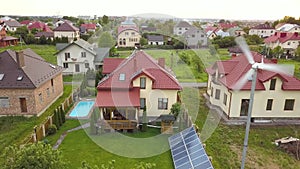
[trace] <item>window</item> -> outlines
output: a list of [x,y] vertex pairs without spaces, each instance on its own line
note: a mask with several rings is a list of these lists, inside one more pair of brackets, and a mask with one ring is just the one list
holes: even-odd
[[19,98],[21,111],[23,113],[27,112],[27,107],[26,98]]
[[46,89],[47,97],[50,97],[50,89],[48,88]]
[[125,32],[125,35],[128,36],[130,34],[127,32]]
[[85,63],[85,68],[89,68],[89,63]]
[[135,35],[135,32],[132,32],[131,35]]
[[188,30],[188,28],[185,28],[185,30]]
[[181,34],[183,32],[178,32],[178,34]]
[[195,38],[195,36],[196,35],[192,34],[192,38]]
[[82,58],[86,58],[86,52],[81,52],[81,56]]
[[119,76],[119,80],[122,81],[126,80],[125,79],[125,74],[123,73],[122,72]]
[[0,81],[4,78],[4,74],[0,74]]
[[220,90],[218,89],[216,89],[215,99],[219,100],[220,98]]
[[38,97],[39,96],[40,103],[44,102],[43,101],[42,93],[39,93]]
[[213,93],[214,89],[212,86],[211,91],[211,97],[213,97]]
[[269,90],[275,90],[276,83],[276,79],[271,79],[270,86]]
[[79,64],[75,64],[75,72],[80,72],[80,65]]
[[9,106],[9,98],[7,97],[0,97],[0,107],[3,108],[8,108]]
[[179,29],[180,30],[182,30],[181,26]]
[[141,89],[145,89],[146,87],[146,78],[145,77],[141,77],[140,80],[140,87]]
[[295,100],[293,99],[286,99],[285,101],[284,110],[293,110],[294,108],[294,104]]
[[52,78],[51,81],[51,86],[54,86],[54,82]]
[[158,98],[158,109],[163,109],[167,110],[168,108],[168,98]]
[[65,68],[68,68],[68,63],[63,63],[63,67]]
[[288,42],[287,45],[290,45],[292,43]]
[[65,61],[69,60],[67,59],[70,58],[70,53],[65,53]]
[[273,99],[268,99],[267,102],[266,110],[272,110]]
[[202,39],[204,36],[202,33],[201,35]]
[[140,109],[145,109],[146,105],[146,99],[144,98],[140,98]]
[[223,102],[224,105],[228,104],[227,103],[227,94],[224,93]]

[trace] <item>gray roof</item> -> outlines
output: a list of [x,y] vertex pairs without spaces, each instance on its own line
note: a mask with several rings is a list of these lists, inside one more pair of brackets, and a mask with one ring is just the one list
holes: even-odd
[[22,26],[18,21],[14,20],[6,20],[8,21],[4,21],[4,22],[7,26],[14,27],[21,27]]
[[191,28],[186,31],[183,35],[186,36],[193,35],[194,34],[201,33],[205,35],[205,33],[201,30],[193,26]]
[[191,27],[193,26],[188,23],[189,22],[184,21],[181,21],[174,26],[176,27]]
[[62,51],[70,46],[75,44],[76,45],[77,45],[82,48],[86,50],[94,55],[96,55],[96,53],[93,48],[94,48],[93,45],[92,45],[86,41],[82,39],[79,39],[75,41],[66,45],[62,44],[60,44],[56,45],[57,50],[60,50],[56,53],[58,53]]
[[[1,53],[0,54],[0,74],[4,74],[3,78],[0,82],[0,88],[5,89],[11,88],[22,89],[33,89],[38,87],[51,79],[61,73],[62,73],[63,69],[62,67],[55,65],[55,66],[47,62],[42,58],[30,49],[23,50],[25,67],[19,68],[16,57],[16,52],[11,50],[7,50]],[[21,80],[17,80],[18,77],[22,77]]]
[[56,50],[60,51],[61,50],[65,48],[65,47],[69,45],[68,43],[57,43],[56,46]]
[[94,58],[94,62],[102,62],[104,58],[110,57],[109,56],[109,54],[110,48],[96,48],[95,50],[97,54],[96,55],[95,60]]
[[148,41],[164,41],[164,37],[161,35],[148,35],[147,37]]

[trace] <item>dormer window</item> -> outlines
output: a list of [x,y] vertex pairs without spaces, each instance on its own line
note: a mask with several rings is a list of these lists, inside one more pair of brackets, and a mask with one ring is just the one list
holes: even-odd
[[24,77],[20,75],[17,77],[17,81],[21,81],[23,78]]
[[4,78],[4,74],[0,74],[0,81]]
[[125,79],[125,74],[123,73],[122,72],[119,76],[119,80],[122,81],[126,80]]
[[145,77],[141,77],[140,80],[140,87],[141,89],[145,89],[146,87],[146,78]]

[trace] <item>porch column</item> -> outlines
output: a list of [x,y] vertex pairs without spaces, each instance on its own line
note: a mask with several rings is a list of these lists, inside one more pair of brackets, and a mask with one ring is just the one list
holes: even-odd
[[139,113],[138,108],[134,109],[136,110],[135,117],[138,122]]
[[103,108],[99,108],[100,110],[100,120],[103,120]]

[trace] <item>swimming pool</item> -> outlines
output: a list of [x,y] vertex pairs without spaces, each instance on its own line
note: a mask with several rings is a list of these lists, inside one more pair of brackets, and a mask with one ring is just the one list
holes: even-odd
[[69,117],[84,117],[88,116],[88,115],[92,108],[94,104],[94,101],[80,101],[74,108],[69,115]]

